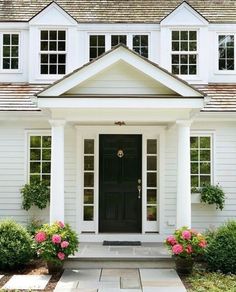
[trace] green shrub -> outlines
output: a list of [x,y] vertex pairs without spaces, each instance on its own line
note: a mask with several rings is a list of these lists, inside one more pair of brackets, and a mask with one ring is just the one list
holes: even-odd
[[32,240],[26,229],[12,220],[5,220],[0,223],[0,269],[12,269],[26,263],[31,259],[32,255],[32,250],[31,248],[32,244]]
[[229,222],[220,227],[215,231],[214,236],[210,241],[208,246],[206,250],[206,260],[208,264],[209,269],[215,271],[219,270],[224,273],[231,273],[236,274],[236,221],[229,221]]

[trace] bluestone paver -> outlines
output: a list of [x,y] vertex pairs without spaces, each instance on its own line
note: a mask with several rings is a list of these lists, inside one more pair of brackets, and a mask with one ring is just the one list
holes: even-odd
[[51,277],[51,275],[15,275],[11,277],[11,279],[1,288],[6,289],[13,289],[11,290],[24,289],[29,290],[31,289],[44,290],[44,289],[48,283]]

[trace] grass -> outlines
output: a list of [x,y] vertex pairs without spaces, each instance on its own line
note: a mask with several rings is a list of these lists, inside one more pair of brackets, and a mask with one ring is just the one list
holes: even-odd
[[197,266],[191,276],[189,276],[184,279],[183,279],[188,291],[191,292],[206,292],[204,291],[213,292],[236,292],[236,275],[229,274],[225,275],[221,273],[217,272],[209,272],[205,270],[206,269]]

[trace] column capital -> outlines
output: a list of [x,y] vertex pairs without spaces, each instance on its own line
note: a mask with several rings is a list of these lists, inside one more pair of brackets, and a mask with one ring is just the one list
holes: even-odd
[[58,120],[54,119],[56,120],[49,120],[49,124],[50,122],[51,126],[58,127],[63,126],[64,127],[66,123],[66,121],[64,120]]
[[183,126],[190,127],[193,121],[191,120],[176,120],[176,125],[181,126]]

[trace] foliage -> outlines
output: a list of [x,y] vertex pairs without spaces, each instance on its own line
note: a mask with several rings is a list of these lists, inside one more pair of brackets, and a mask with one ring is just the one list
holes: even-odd
[[212,185],[207,185],[201,188],[201,202],[203,202],[212,205],[210,204],[214,204],[216,205],[216,209],[218,209],[222,210],[224,207],[225,199],[225,195],[223,191],[219,186],[219,185],[214,186]]
[[225,275],[221,273],[218,272],[214,273],[208,272],[204,269],[197,268],[199,269],[194,269],[194,271],[191,276],[190,276],[184,281],[187,282],[188,286],[191,285],[191,288],[187,290],[190,292],[209,292],[207,291],[216,292],[220,292],[225,291],[232,292],[236,291],[236,275],[228,274],[230,275]]
[[45,224],[40,229],[35,236],[35,243],[37,251],[39,257],[43,258],[46,261],[51,262],[56,264],[60,264],[64,260],[70,255],[74,254],[78,249],[78,239],[76,233],[72,230],[68,224],[65,224],[59,221],[51,225]]
[[28,210],[33,206],[37,206],[40,210],[46,208],[48,201],[49,203],[50,197],[50,191],[47,185],[44,181],[39,181],[41,182],[33,182],[29,184],[25,184],[25,185],[21,190],[21,192],[23,199],[22,205],[23,209]]
[[28,233],[32,236],[36,236],[35,235],[37,232],[42,226],[43,225],[41,220],[37,219],[32,219],[30,223],[27,225],[27,229]]
[[27,263],[31,258],[33,254],[32,247],[31,249],[32,244],[32,240],[26,229],[12,220],[5,220],[0,223],[0,263],[0,269],[11,269],[23,264]]
[[210,270],[217,271],[219,270],[224,273],[231,273],[236,274],[236,221],[229,221],[229,222],[220,227],[215,231],[215,235],[211,240],[206,250],[206,254],[205,256]]
[[182,228],[176,230],[173,235],[168,236],[165,242],[165,243],[170,251],[171,251],[173,255],[182,258],[193,258],[195,257],[203,254],[205,250],[205,248],[207,244],[205,237],[201,234],[193,230],[186,227],[182,227]]

